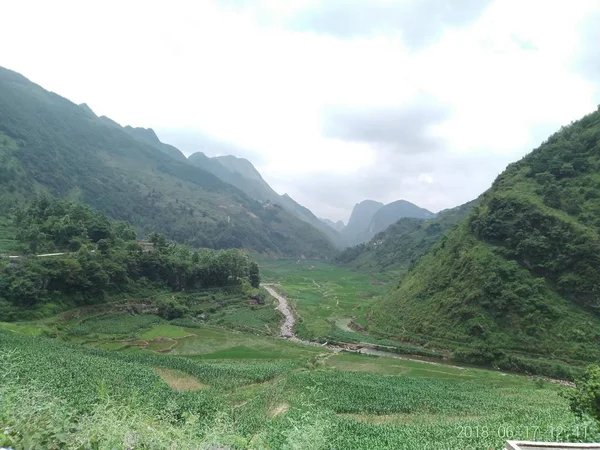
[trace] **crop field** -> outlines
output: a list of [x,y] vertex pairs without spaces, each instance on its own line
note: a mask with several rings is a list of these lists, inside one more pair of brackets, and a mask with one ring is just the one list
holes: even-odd
[[[598,427],[575,418],[561,393],[570,388],[538,379],[486,370],[395,358],[361,355],[291,342],[274,337],[281,318],[269,298],[264,305],[252,305],[232,292],[188,293],[182,300],[191,309],[202,310],[203,319],[179,318],[168,320],[151,313],[89,308],[38,321],[0,324],[0,367],[0,401],[0,447],[29,448],[41,438],[47,448],[164,448],[299,449],[501,449],[507,439],[593,442],[600,438]],[[347,328],[349,320],[364,311],[361,302],[368,304],[386,288],[380,280],[324,264],[277,262],[263,272],[265,281],[281,282],[303,320],[308,332],[336,334],[341,338],[382,342]]]
[[[137,446],[201,448],[210,444],[239,448],[408,449],[443,448],[462,449],[501,448],[507,438],[533,438],[543,440],[568,440],[591,441],[597,436],[595,427],[577,424],[560,392],[566,388],[549,383],[491,371],[450,367],[417,362],[347,354],[323,354],[296,352],[284,342],[262,350],[264,358],[247,358],[260,350],[250,335],[240,333],[249,346],[225,347],[225,358],[215,352],[188,357],[161,355],[148,351],[105,350],[0,330],[0,364],[9,370],[0,375],[0,424],[10,432],[0,437],[0,445],[27,448],[27,437],[42,431],[56,448],[63,444],[69,448],[85,439],[101,448],[123,448],[128,439]],[[211,344],[236,340],[215,329],[207,329],[200,335]],[[154,333],[174,331],[159,324]],[[50,407],[59,407],[59,414]]]
[[349,318],[360,324],[364,322],[364,315],[370,308],[377,297],[387,292],[389,278],[385,275],[360,273],[323,262],[299,260],[261,261],[261,273],[264,282],[277,283],[282,287],[277,289],[288,298],[300,318],[300,322],[297,326],[297,332],[302,338],[315,339],[326,337],[332,328],[343,329]]

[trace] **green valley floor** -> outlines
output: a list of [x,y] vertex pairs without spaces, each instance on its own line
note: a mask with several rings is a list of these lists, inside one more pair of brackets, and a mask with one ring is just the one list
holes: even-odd
[[[215,312],[208,321],[179,319],[169,321],[148,312],[132,313],[131,308],[99,307],[71,311],[55,317],[34,322],[0,323],[0,427],[0,448],[98,448],[379,449],[501,449],[507,439],[590,442],[599,437],[597,428],[574,417],[562,395],[569,387],[539,379],[488,370],[332,351],[326,347],[292,342],[277,337],[279,317],[272,297],[261,306],[215,293],[215,298],[227,299],[227,307]],[[337,329],[347,337],[357,335],[367,309],[387,289],[384,276],[367,276],[314,261],[262,262],[263,282],[279,283],[278,290],[288,295],[299,319],[298,334],[316,340],[325,339]]]

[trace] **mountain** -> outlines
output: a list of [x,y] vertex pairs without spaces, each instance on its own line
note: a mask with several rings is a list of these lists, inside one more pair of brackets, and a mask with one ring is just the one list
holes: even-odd
[[331,228],[337,231],[338,232],[343,232],[341,231],[345,228],[345,224],[340,220],[336,221],[338,222],[333,222],[332,220],[324,218],[319,219]]
[[161,142],[153,130],[139,127],[135,128],[127,125],[124,129],[128,134],[153,146],[160,150],[164,153],[179,161],[186,161],[185,155],[175,147]]
[[360,244],[354,247],[347,248],[336,257],[336,262],[359,270],[382,271],[395,271],[403,274],[424,254],[428,251],[439,237],[455,225],[465,219],[478,200],[474,200],[458,207],[441,211],[436,217],[429,219],[421,219],[405,217],[378,233],[367,243]]
[[335,247],[342,247],[339,235],[335,230],[322,222],[307,208],[299,204],[287,194],[280,195],[270,187],[253,165],[248,160],[230,155],[213,157],[207,157],[203,152],[198,152],[189,156],[188,160],[193,164],[215,175],[224,181],[237,187],[250,197],[261,202],[270,202],[281,206],[290,214],[316,228],[324,234]]
[[276,205],[264,205],[251,198],[235,186],[177,156],[173,148],[161,143],[152,130],[124,128],[107,117],[97,117],[88,106],[79,106],[34,84],[21,75],[0,67],[0,213],[14,205],[43,193],[88,204],[115,219],[123,219],[138,227],[143,234],[154,230],[163,232],[172,239],[199,247],[221,248],[242,247],[273,255],[329,257],[335,250],[323,233]]
[[528,363],[557,358],[584,363],[600,359],[600,114],[600,109],[554,134],[523,159],[510,165],[497,179],[464,221],[444,235],[404,278],[397,288],[376,305],[370,317],[373,327],[393,338],[422,342],[453,349],[465,361],[490,363],[506,368],[522,368],[524,355],[529,356]]
[[370,240],[378,233],[384,230],[389,226],[404,217],[423,219],[431,218],[436,215],[405,200],[399,200],[385,205],[382,203],[371,200],[366,200],[355,205],[350,218],[348,224],[341,234],[346,246],[354,246]]
[[348,246],[352,246],[361,243],[360,238],[368,227],[374,215],[385,204],[372,200],[365,200],[356,204],[353,209],[347,225],[341,233],[341,236],[344,242]]
[[422,219],[428,219],[436,216],[433,213],[423,208],[421,208],[405,200],[399,200],[388,204],[378,209],[371,221],[367,230],[367,235],[369,238],[382,231],[400,219],[404,217]]

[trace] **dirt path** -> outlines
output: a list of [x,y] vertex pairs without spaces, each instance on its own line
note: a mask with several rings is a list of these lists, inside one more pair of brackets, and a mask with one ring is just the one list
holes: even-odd
[[288,339],[295,340],[299,340],[293,332],[293,327],[295,323],[295,319],[290,309],[286,298],[277,293],[274,289],[271,284],[263,284],[262,286],[268,291],[271,296],[278,300],[277,309],[283,314],[284,318],[284,322],[281,326],[281,336]]
[[448,366],[460,369],[464,369],[464,367],[456,366],[414,357],[408,357],[408,356],[372,348],[372,345],[365,343],[356,343],[343,346],[327,344],[303,340],[297,337],[292,330],[295,323],[295,319],[289,305],[286,297],[279,294],[274,288],[274,284],[261,284],[278,302],[277,308],[284,316],[285,320],[281,327],[281,336],[285,339],[295,342],[307,345],[325,347],[335,353],[342,351],[390,358],[432,364],[442,366]]

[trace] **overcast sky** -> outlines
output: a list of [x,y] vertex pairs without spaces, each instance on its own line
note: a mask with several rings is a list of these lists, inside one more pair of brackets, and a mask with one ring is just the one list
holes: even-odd
[[277,192],[287,193],[322,217],[346,221],[354,204],[368,198],[384,202],[405,199],[434,211],[455,206],[477,197],[507,165],[539,145],[551,132],[595,109],[600,100],[600,2],[593,0],[316,0],[74,1],[3,1],[0,34],[0,65],[20,72],[33,81],[124,125],[153,127],[164,141],[177,146],[187,154],[200,150],[210,155],[230,153],[249,158]]

